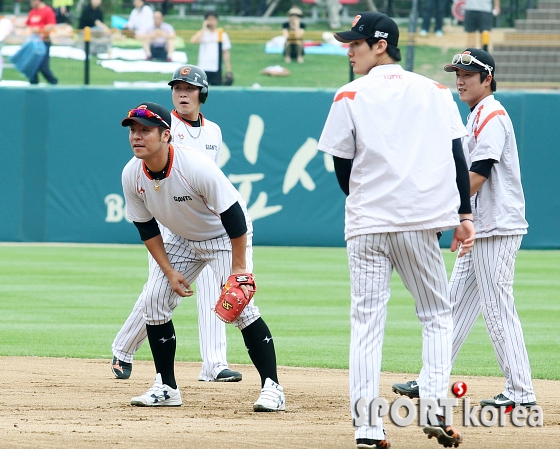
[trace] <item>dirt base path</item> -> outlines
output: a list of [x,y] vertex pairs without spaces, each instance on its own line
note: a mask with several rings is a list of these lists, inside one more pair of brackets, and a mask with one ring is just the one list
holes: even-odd
[[[347,371],[280,367],[279,376],[286,393],[288,411],[279,413],[252,413],[252,404],[258,397],[260,386],[258,375],[253,366],[231,365],[243,374],[243,381],[236,384],[197,382],[200,365],[196,363],[177,363],[176,371],[184,406],[171,408],[143,408],[129,406],[130,398],[145,392],[153,384],[153,362],[136,361],[131,379],[124,381],[112,377],[109,361],[102,360],[40,358],[30,357],[0,357],[0,448],[106,448],[111,447],[136,448],[213,448],[228,449],[263,448],[286,449],[305,448],[338,449],[355,448],[349,408]],[[558,448],[560,443],[560,382],[535,380],[535,385],[540,405],[544,412],[544,427],[514,427],[508,418],[506,427],[462,427],[461,407],[457,408],[453,418],[465,438],[462,448]],[[441,448],[435,440],[429,440],[417,424],[401,429],[384,420],[393,448]],[[471,402],[475,404],[484,397],[491,397],[502,390],[503,378],[454,377],[451,381],[462,380],[467,383]],[[382,373],[381,396],[392,402],[397,396],[391,391],[391,383],[414,379],[412,374]]]

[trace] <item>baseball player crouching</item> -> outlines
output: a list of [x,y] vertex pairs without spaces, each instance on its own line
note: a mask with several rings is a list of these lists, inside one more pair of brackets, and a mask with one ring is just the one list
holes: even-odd
[[[212,268],[218,288],[230,285],[231,280],[252,278],[252,226],[244,201],[225,175],[207,155],[193,148],[186,147],[176,148],[171,143],[171,113],[161,105],[145,102],[130,111],[121,126],[130,128],[129,139],[134,156],[124,168],[122,175],[123,190],[127,206],[127,216],[136,226],[143,241],[152,257],[148,279],[145,285],[143,310],[147,334],[156,370],[155,383],[145,394],[132,398],[131,404],[138,406],[178,406],[182,404],[181,394],[174,375],[176,337],[171,315],[182,299],[192,295],[191,285],[207,264]],[[254,303],[251,299],[232,323],[241,330],[250,357],[261,377],[261,394],[253,407],[254,411],[285,411],[285,398],[282,387],[278,383],[275,349],[271,334]],[[251,289],[241,286],[246,299],[250,299],[256,286]],[[161,234],[158,222],[165,226],[167,233]]]
[[[497,87],[495,78],[496,66],[494,59],[487,51],[469,47],[462,53],[454,56],[451,63],[443,68],[448,72],[455,72],[457,88],[460,100],[468,104],[471,111],[467,125],[468,135],[463,141],[463,148],[469,167],[471,203],[474,214],[476,237],[472,252],[466,256],[456,260],[449,284],[454,326],[452,353],[452,365],[481,311],[500,367],[506,379],[504,390],[493,398],[487,398],[480,401],[481,406],[506,407],[519,405],[529,407],[536,405],[536,396],[531,377],[531,369],[520,320],[514,304],[513,288],[515,259],[528,225],[525,219],[525,202],[521,180],[520,167],[515,136],[511,119],[502,105],[493,97]],[[419,397],[419,379],[393,385],[393,391],[411,397]]]
[[[174,109],[171,114],[171,133],[174,144],[185,145],[205,152],[219,167],[222,147],[222,133],[218,125],[204,117],[200,110],[208,97],[208,80],[205,72],[198,66],[187,64],[176,69],[170,82]],[[227,361],[227,345],[225,325],[212,310],[220,293],[211,268],[208,264],[197,277],[197,296],[199,341],[202,364],[198,380],[203,381],[234,382],[242,380],[242,373],[229,369]],[[131,374],[134,355],[141,346],[147,337],[143,314],[144,292],[142,292],[127,319],[113,341],[112,347],[113,359],[111,367],[114,374],[118,379],[128,379]],[[168,231],[160,224],[160,231],[164,234]]]

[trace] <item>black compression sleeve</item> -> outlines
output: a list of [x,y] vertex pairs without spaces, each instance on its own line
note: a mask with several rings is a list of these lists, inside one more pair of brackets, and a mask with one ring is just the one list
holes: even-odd
[[345,159],[333,156],[334,166],[335,172],[339,185],[347,197],[349,194],[349,183],[353,160],[351,159]]
[[488,179],[494,163],[496,163],[496,161],[492,159],[484,160],[473,162],[469,170],[470,171],[478,174]]
[[221,220],[226,232],[231,239],[233,239],[241,236],[247,232],[247,226],[245,216],[241,207],[237,201],[227,210],[220,215]]
[[461,214],[467,214],[472,212],[470,201],[470,184],[469,173],[462,147],[461,139],[454,139],[453,142],[452,149],[456,170],[456,181],[460,196],[461,203],[458,212]]
[[152,219],[146,222],[133,222],[137,228],[139,232],[141,240],[144,241],[148,240],[160,234],[160,230],[156,220],[153,216]]

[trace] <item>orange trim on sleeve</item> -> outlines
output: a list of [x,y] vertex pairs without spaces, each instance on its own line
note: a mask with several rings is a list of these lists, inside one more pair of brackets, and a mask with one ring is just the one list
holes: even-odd
[[342,92],[335,97],[334,102],[336,102],[343,99],[343,98],[347,98],[353,101],[357,92],[353,91],[355,92],[344,91],[346,92]]
[[505,110],[497,110],[489,114],[486,118],[482,124],[474,129],[474,136],[476,140],[482,131],[488,122],[493,118],[500,115],[504,116],[506,115]]
[[440,89],[448,89],[448,87],[439,83],[435,82],[434,83],[436,86],[437,87]]

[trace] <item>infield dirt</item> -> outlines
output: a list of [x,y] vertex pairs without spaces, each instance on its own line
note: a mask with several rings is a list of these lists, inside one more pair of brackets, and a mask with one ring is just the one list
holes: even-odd
[[[183,406],[170,408],[142,408],[130,406],[130,398],[145,392],[153,382],[154,373],[152,361],[138,361],[134,362],[132,378],[124,381],[115,379],[111,373],[109,360],[67,359],[27,357],[0,357],[0,448],[175,448],[266,448],[289,449],[295,448],[346,449],[355,448],[348,396],[348,371],[342,370],[279,367],[279,377],[286,393],[287,411],[278,413],[253,413],[252,405],[259,395],[260,386],[258,374],[252,365],[231,365],[244,374],[240,383],[209,383],[197,381],[200,363],[176,363],[176,375],[183,397]],[[538,402],[544,412],[544,427],[514,427],[508,418],[506,427],[462,427],[461,406],[454,412],[454,422],[465,438],[461,448],[558,448],[560,444],[560,381],[535,380]],[[416,424],[400,429],[385,418],[385,424],[393,448],[443,448],[434,440],[429,440]],[[452,376],[452,382],[463,379],[468,385],[468,395],[472,404],[501,392],[504,384],[503,378]],[[381,396],[390,401],[398,397],[391,391],[392,383],[415,379],[413,374],[382,373]]]

